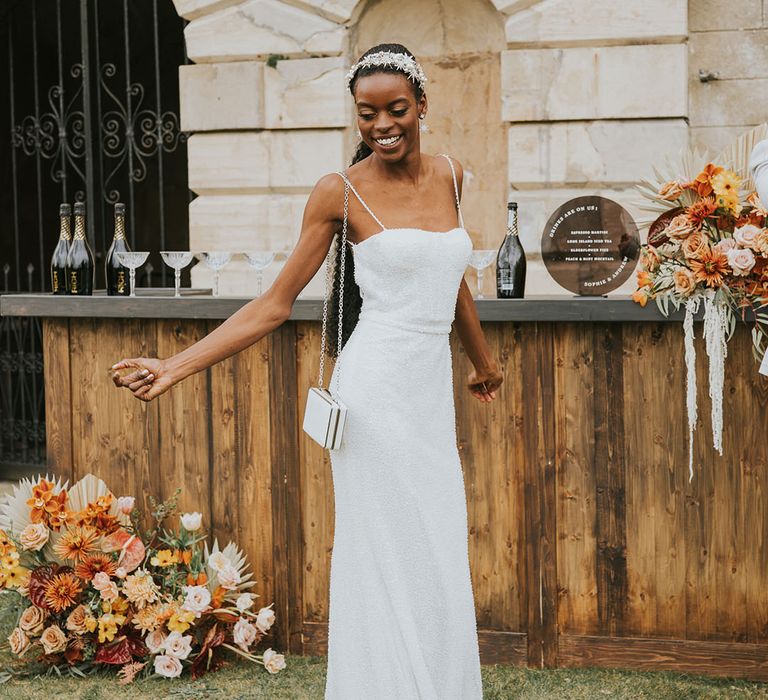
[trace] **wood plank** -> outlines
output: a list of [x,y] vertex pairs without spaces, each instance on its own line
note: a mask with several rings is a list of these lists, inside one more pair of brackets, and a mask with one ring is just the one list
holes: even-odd
[[[230,541],[237,541],[239,524],[238,493],[240,486],[238,482],[238,456],[237,441],[242,438],[236,434],[235,416],[237,411],[235,387],[239,381],[247,379],[236,372],[237,360],[235,356],[214,365],[209,369],[210,403],[210,443],[211,465],[210,469],[211,529],[211,536],[217,540],[222,548]],[[211,323],[208,327],[209,333],[219,324]]]
[[[309,623],[327,623],[330,583],[330,563],[332,551],[335,521],[334,492],[329,452],[312,440],[301,428],[308,389],[317,384],[319,370],[321,329],[320,324],[307,322],[298,322],[295,327],[297,363],[296,367],[297,413],[298,460],[301,470],[302,498],[301,523],[304,547],[301,560],[303,573],[302,584],[303,620]],[[328,386],[334,365],[334,359],[326,357],[324,373],[324,386]]]
[[[526,666],[526,660],[528,645],[527,635],[524,633],[488,630],[478,630],[478,636],[481,664],[507,664],[522,667]],[[305,622],[303,630],[303,635],[305,642],[305,655],[322,656],[327,654],[327,635],[328,625],[324,623]]]
[[160,492],[158,429],[158,402],[145,403],[135,399],[129,391],[115,388],[107,368],[122,357],[157,356],[155,321],[96,319],[74,319],[70,322],[73,450],[74,479],[91,472],[104,480],[117,496],[134,495],[143,514],[144,527],[151,526],[149,495],[158,497]]
[[743,643],[685,640],[565,635],[559,635],[559,658],[563,667],[574,668],[594,667],[654,671],[671,671],[716,677],[729,677],[753,680],[768,680],[768,645]]
[[[157,289],[148,294],[139,289],[136,297],[109,297],[97,293],[90,297],[56,296],[49,294],[18,294],[0,295],[0,315],[72,318],[88,318],[211,319],[224,320],[250,301],[250,297],[214,297],[203,294],[190,294],[177,298],[157,294]],[[529,295],[522,299],[507,299],[487,298],[475,300],[479,318],[483,321],[567,321],[590,322],[597,321],[654,323],[658,322],[679,324],[684,316],[684,311],[670,310],[669,317],[665,316],[654,306],[649,305],[644,308],[632,301],[629,295],[612,295],[608,297],[577,297],[556,294],[552,295]],[[290,320],[322,320],[323,297],[306,296],[296,300],[291,311]],[[755,318],[750,310],[746,316],[750,322]],[[701,309],[695,318],[701,319],[704,313]]]
[[72,448],[72,415],[70,373],[70,352],[69,321],[65,319],[44,319],[42,324],[43,334],[43,358],[45,397],[46,465],[55,474],[72,483],[74,478],[74,470]]
[[596,555],[597,551],[594,459],[595,447],[594,431],[585,428],[593,422],[594,408],[593,330],[591,325],[579,324],[561,324],[554,338],[555,394],[554,410],[555,422],[555,443],[557,447],[558,521],[558,628],[561,633],[596,633],[598,620],[597,605]]
[[523,404],[521,387],[517,379],[521,374],[521,356],[519,351],[520,325],[484,324],[484,332],[492,353],[497,359],[504,375],[504,381],[498,391],[496,400],[488,405],[479,401],[467,389],[467,379],[473,367],[456,333],[450,335],[458,447],[463,470],[467,502],[469,537],[469,552],[478,627],[500,630],[520,630],[525,628],[525,612],[521,591],[525,565],[523,485],[520,477],[524,463],[521,409]]
[[546,668],[557,667],[557,613],[558,591],[557,566],[557,544],[558,540],[556,462],[554,405],[555,393],[554,370],[554,323],[537,323],[536,336],[536,355],[538,359],[538,444],[537,448],[539,469],[540,507],[539,513],[540,523],[540,571],[538,604],[541,610],[542,665]]
[[[160,480],[160,498],[169,498],[179,486],[183,489],[178,499],[179,512],[199,511],[203,514],[204,527],[208,528],[211,522],[209,469],[210,465],[209,442],[209,373],[204,371],[187,378],[157,400],[159,417]],[[159,320],[157,322],[157,343],[158,353],[161,358],[168,358],[204,337],[207,329],[205,321]]]
[[[716,639],[716,589],[715,522],[716,500],[715,472],[716,468],[710,425],[711,402],[708,393],[708,364],[702,332],[702,324],[694,324],[696,359],[696,378],[698,390],[698,419],[694,435],[693,458],[693,480],[689,484],[686,467],[686,520],[685,524],[686,546],[686,638],[700,640]],[[674,411],[670,411],[670,416],[677,415]]]
[[270,361],[265,383],[268,388],[268,425],[271,460],[271,502],[264,505],[271,509],[273,541],[272,546],[275,581],[281,583],[273,592],[276,613],[282,616],[282,623],[276,630],[275,643],[287,652],[300,654],[303,650],[302,630],[303,626],[302,576],[303,544],[301,518],[295,517],[302,512],[301,489],[301,469],[298,463],[296,347],[295,322],[287,322],[270,334],[265,356]]

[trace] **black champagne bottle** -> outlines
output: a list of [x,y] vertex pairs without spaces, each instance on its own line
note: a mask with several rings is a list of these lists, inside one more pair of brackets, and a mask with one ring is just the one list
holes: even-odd
[[118,202],[115,206],[115,219],[114,238],[107,252],[105,264],[107,294],[128,296],[130,292],[129,283],[129,269],[120,263],[116,256],[116,252],[130,251],[125,235],[125,204]]
[[85,205],[81,201],[74,204],[74,236],[68,252],[67,263],[68,294],[77,295],[92,295],[94,283],[94,258],[85,236]]
[[519,238],[517,206],[517,202],[508,202],[508,217],[507,232],[497,254],[496,270],[497,292],[497,298],[524,298],[526,271],[526,257]]
[[60,205],[60,233],[59,238],[51,258],[50,269],[52,293],[56,295],[63,295],[68,293],[67,286],[67,256],[71,241],[71,205],[64,203]]

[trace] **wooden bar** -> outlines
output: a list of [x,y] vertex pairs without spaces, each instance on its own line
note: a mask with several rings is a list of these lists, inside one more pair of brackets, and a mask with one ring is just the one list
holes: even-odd
[[[478,300],[485,333],[506,377],[495,402],[483,405],[465,388],[471,365],[454,331],[451,335],[458,443],[467,494],[470,560],[482,661],[542,667],[597,666],[673,670],[768,680],[768,521],[765,500],[768,471],[768,378],[759,374],[751,353],[750,329],[740,322],[727,350],[722,457],[712,446],[706,357],[700,322],[695,323],[699,414],[694,442],[694,479],[689,483],[683,327],[625,300]],[[229,360],[188,379],[151,404],[142,404],[113,386],[106,369],[121,356],[170,355],[211,331],[224,311],[244,300],[186,299],[179,300],[139,298],[126,307],[157,315],[118,319],[97,305],[80,304],[75,315],[44,317],[48,462],[54,472],[72,480],[92,471],[122,493],[136,495],[144,511],[149,493],[164,499],[181,486],[181,510],[199,510],[222,548],[233,539],[248,557],[262,605],[273,603],[277,616],[272,646],[302,655],[326,652],[329,570],[334,524],[332,475],[328,455],[301,430],[307,388],[317,383],[320,336],[316,302],[308,299],[278,330]],[[49,310],[59,301],[20,294],[0,299],[2,311]],[[200,318],[169,318],[167,308],[199,314]],[[325,380],[331,377],[333,359],[328,359]]]

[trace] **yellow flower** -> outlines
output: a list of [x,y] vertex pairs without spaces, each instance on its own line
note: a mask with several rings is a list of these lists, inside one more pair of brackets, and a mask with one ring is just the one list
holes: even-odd
[[96,629],[98,622],[93,616],[89,615],[84,618],[83,623],[87,631],[92,633]]
[[28,582],[31,574],[30,570],[21,566],[16,566],[7,573],[5,579],[5,585],[10,588],[13,587],[17,587]]
[[190,627],[192,622],[196,619],[195,613],[191,611],[187,611],[179,610],[172,615],[167,625],[169,630],[181,633],[185,632]]
[[714,191],[717,195],[732,196],[737,195],[739,188],[741,184],[741,180],[736,173],[730,170],[724,170],[716,174],[711,179],[711,184]]
[[109,613],[100,617],[98,621],[99,630],[98,633],[98,638],[100,643],[113,640],[117,632],[118,627],[124,623],[126,618],[122,615],[116,615]]
[[717,204],[719,208],[727,209],[731,211],[735,217],[741,213],[742,207],[740,203],[738,194],[734,192],[733,194],[723,195],[718,194],[716,197]]
[[156,556],[151,557],[150,563],[155,566],[162,567],[167,567],[179,563],[179,559],[176,553],[166,549],[167,550],[159,550]]
[[10,570],[16,567],[19,559],[19,555],[17,551],[13,551],[6,555],[2,559],[2,564],[6,569]]

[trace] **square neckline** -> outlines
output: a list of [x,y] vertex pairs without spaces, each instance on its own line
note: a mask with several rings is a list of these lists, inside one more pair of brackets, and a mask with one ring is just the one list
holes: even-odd
[[389,231],[416,231],[424,233],[439,235],[446,235],[454,232],[458,230],[467,230],[462,226],[457,226],[445,231],[437,231],[425,229],[417,227],[383,227],[382,230],[369,236],[358,243],[355,243],[347,239],[347,243],[352,246],[353,250],[361,246],[372,239],[377,237]]

